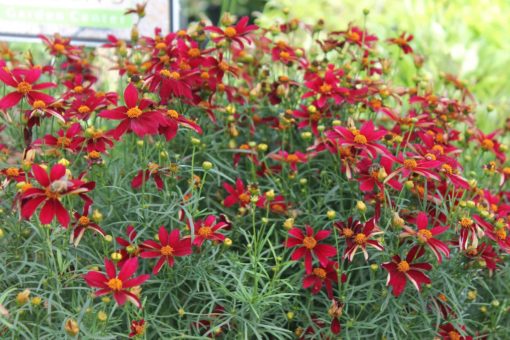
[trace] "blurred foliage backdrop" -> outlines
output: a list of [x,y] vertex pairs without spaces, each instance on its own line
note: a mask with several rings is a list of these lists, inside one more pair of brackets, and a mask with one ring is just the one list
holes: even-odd
[[[442,72],[452,73],[465,81],[480,103],[479,111],[483,130],[490,130],[502,126],[510,111],[510,42],[507,35],[510,31],[510,1],[506,0],[313,0],[269,0],[258,23],[262,26],[269,27],[275,24],[276,20],[284,18],[283,9],[289,9],[289,17],[295,17],[309,24],[315,24],[318,19],[324,19],[326,28],[332,30],[344,29],[350,21],[362,27],[364,20],[363,9],[369,9],[369,14],[366,20],[366,29],[382,38],[394,37],[404,30],[416,36],[412,44],[417,53],[424,55],[426,59],[425,69],[432,80]],[[488,112],[487,105],[495,106],[493,112]]]

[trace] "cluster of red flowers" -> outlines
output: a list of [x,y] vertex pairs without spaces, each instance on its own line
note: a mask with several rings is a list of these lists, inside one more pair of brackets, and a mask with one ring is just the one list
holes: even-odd
[[[201,217],[186,210],[189,198],[199,201],[204,183],[191,171],[191,188],[178,205],[180,226],[170,230],[161,225],[156,238],[140,241],[133,226],[127,228],[127,239],[117,236],[119,258],[114,262],[104,259],[104,272],[90,271],[83,276],[88,285],[97,289],[95,296],[111,294],[120,306],[129,301],[142,308],[136,287],[149,280],[150,274],[135,275],[141,259],[155,259],[151,274],[157,275],[164,266],[173,267],[177,257],[189,256],[207,241],[217,244],[226,241],[225,230],[245,228],[229,222],[227,216],[253,214],[284,223],[287,233],[285,239],[279,238],[281,255],[291,248],[290,261],[303,261],[302,288],[311,290],[314,301],[321,298],[322,289],[333,305],[328,311],[331,333],[341,333],[342,309],[350,302],[340,300],[342,290],[351,283],[352,268],[369,261],[386,271],[388,285],[395,298],[404,293],[408,282],[421,292],[424,286],[435,286],[434,273],[454,257],[467,268],[496,272],[505,255],[510,253],[510,193],[507,182],[510,170],[506,163],[505,147],[497,139],[501,131],[485,134],[479,130],[473,117],[475,103],[468,97],[436,95],[429,88],[396,86],[386,79],[389,65],[377,52],[377,37],[352,24],[344,31],[330,33],[318,41],[319,51],[306,55],[303,49],[292,46],[288,37],[296,29],[296,23],[281,25],[279,39],[269,39],[270,31],[260,30],[245,17],[223,28],[199,24],[194,31],[180,31],[163,35],[158,29],[153,37],[135,37],[129,44],[114,37],[104,46],[114,49],[119,57],[115,70],[128,78],[120,101],[117,93],[95,91],[97,79],[83,49],[60,37],[43,37],[49,53],[59,60],[58,67],[0,61],[0,80],[9,91],[0,100],[0,108],[6,116],[18,114],[23,137],[19,141],[24,157],[17,165],[0,170],[4,187],[17,182],[18,191],[13,198],[22,218],[30,220],[40,206],[39,224],[51,224],[55,218],[65,228],[72,224],[71,242],[77,247],[88,229],[105,236],[111,231],[90,218],[96,182],[88,180],[89,172],[103,163],[118,146],[135,141],[153,144],[175,140],[181,127],[198,134],[226,134],[233,156],[231,168],[239,173],[234,182],[224,180],[222,197],[205,197],[223,204],[224,211]],[[160,167],[153,155],[143,155],[146,168],[129,169],[131,188],[149,190],[147,183],[151,178],[160,192],[171,177],[180,180],[170,166]],[[440,337],[454,339],[468,338],[465,327],[454,327],[448,319],[453,313],[447,313],[435,327]],[[336,219],[334,210],[326,223],[306,206],[315,197],[325,206],[335,206],[342,218]],[[476,170],[497,181],[475,178],[461,164],[464,151],[476,152],[487,165],[469,163],[469,170]],[[298,178],[304,187],[308,179],[322,191],[303,201],[299,197],[304,194],[286,182]],[[412,35],[402,34],[386,41],[412,56]],[[296,332],[299,337],[311,337],[326,324],[312,314],[308,328]],[[145,331],[145,320],[133,320],[130,337]],[[263,61],[266,54],[279,71],[268,71]],[[336,178],[327,182],[326,165]],[[208,320],[199,322],[198,328],[210,327]],[[54,119],[62,126],[54,132]],[[69,168],[76,169],[80,174],[74,177]],[[43,76],[57,81],[41,82]],[[212,44],[203,44],[209,34]],[[78,195],[83,205],[75,202]]]

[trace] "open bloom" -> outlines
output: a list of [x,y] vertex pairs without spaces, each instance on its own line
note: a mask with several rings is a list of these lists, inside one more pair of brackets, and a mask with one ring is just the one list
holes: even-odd
[[291,255],[291,260],[296,261],[304,257],[305,269],[307,274],[313,273],[312,262],[312,257],[315,256],[323,267],[327,267],[329,260],[328,258],[336,255],[337,251],[335,247],[327,244],[320,244],[319,242],[325,239],[330,235],[331,231],[325,230],[318,231],[315,235],[311,226],[305,225],[306,233],[305,235],[302,230],[298,228],[293,228],[288,231],[290,236],[285,243],[285,247],[289,248],[292,247],[297,247]]
[[142,336],[145,332],[146,328],[144,319],[139,319],[141,320],[134,320],[131,322],[130,329],[129,337],[131,338],[137,336]]
[[391,285],[393,288],[393,296],[399,296],[404,290],[408,280],[413,284],[418,291],[421,291],[421,285],[431,283],[430,279],[424,272],[432,269],[431,265],[427,263],[413,263],[414,260],[422,256],[424,252],[423,248],[419,249],[415,247],[408,254],[405,260],[403,260],[397,255],[393,256],[391,262],[382,263],[383,268],[388,271],[387,285]]
[[15,88],[15,91],[9,93],[0,100],[0,109],[5,110],[18,104],[23,98],[27,98],[31,102],[39,100],[46,103],[50,103],[54,101],[52,97],[39,91],[47,88],[56,87],[56,84],[49,82],[34,84],[40,77],[42,73],[41,68],[21,69],[15,69],[10,72],[5,68],[0,67],[0,81],[7,85],[7,86]]
[[307,159],[307,155],[301,152],[289,153],[286,151],[280,150],[278,153],[272,154],[269,157],[274,160],[281,161],[289,164],[290,169],[294,171],[297,171],[297,164],[300,163],[306,163]]
[[413,48],[408,44],[413,40],[414,36],[411,34],[407,34],[407,37],[405,32],[403,32],[399,37],[393,38],[388,39],[388,42],[392,43],[400,47],[404,53],[404,54],[408,54],[413,52]]
[[146,274],[131,278],[138,268],[138,258],[134,258],[127,260],[121,268],[118,274],[115,266],[113,262],[105,259],[104,262],[106,273],[91,271],[83,276],[88,285],[100,289],[95,292],[95,296],[97,297],[111,293],[113,293],[114,298],[119,305],[124,305],[128,300],[134,304],[139,308],[141,308],[141,303],[138,297],[133,293],[129,289],[142,284],[150,278],[150,275]]
[[250,17],[246,16],[241,18],[237,24],[226,28],[223,30],[217,27],[213,26],[208,26],[203,29],[217,34],[213,39],[214,42],[217,43],[223,40],[232,41],[236,42],[244,49],[243,41],[249,43],[252,41],[246,36],[251,32],[259,28],[255,25],[248,25],[249,18]]
[[78,245],[86,230],[91,230],[99,234],[104,237],[106,234],[102,228],[96,223],[92,221],[88,216],[88,209],[86,209],[83,214],[79,214],[77,211],[74,215],[75,220],[73,233],[72,231],[70,242],[75,246],[79,246]]
[[235,187],[225,182],[223,185],[224,189],[230,194],[224,199],[223,203],[225,207],[230,207],[237,203],[241,207],[246,207],[250,203],[251,195],[250,191],[246,188],[241,178],[237,178]]
[[[381,234],[382,232],[377,226],[375,222],[375,218],[370,218],[364,225],[360,223],[354,225],[357,227],[353,230],[352,230],[354,234],[350,237],[346,237],[347,244],[344,253],[343,257],[349,259],[349,261],[352,261],[358,249],[361,249],[363,253],[366,261],[368,258],[367,245],[381,251],[385,248],[376,240],[370,238],[374,237],[373,236]],[[353,224],[350,221],[349,224]]]
[[189,255],[192,253],[191,242],[190,238],[180,239],[180,230],[178,229],[172,230],[169,234],[163,226],[161,226],[158,233],[159,239],[159,243],[155,241],[151,240],[144,241],[142,244],[143,250],[140,256],[143,258],[159,258],[153,269],[153,273],[154,275],[158,274],[164,264],[167,263],[171,268],[174,264],[174,257],[180,257]]
[[346,146],[352,147],[359,151],[365,151],[369,153],[372,158],[374,158],[378,155],[390,155],[389,151],[378,141],[387,133],[385,130],[376,130],[372,121],[368,121],[363,124],[359,130],[354,128],[347,128],[343,126],[336,126],[330,131],[326,133],[327,138],[331,140],[336,141],[338,145],[345,147]]
[[218,241],[223,241],[225,238],[225,236],[217,231],[226,228],[230,226],[228,222],[224,221],[220,221],[216,224],[216,216],[210,215],[204,219],[206,220],[197,220],[194,224],[195,237],[193,241],[193,245],[201,247],[205,240]]
[[125,106],[121,106],[111,110],[104,110],[100,112],[98,116],[109,119],[121,121],[119,125],[111,131],[112,134],[115,139],[119,139],[126,132],[133,132],[140,137],[149,134],[158,134],[158,126],[165,124],[165,120],[159,111],[145,111],[152,102],[147,99],[143,99],[139,100],[139,92],[131,82],[125,89],[124,94]]
[[442,261],[442,254],[447,257],[449,257],[449,249],[447,245],[438,239],[433,237],[443,233],[450,228],[447,226],[436,226],[430,229],[427,228],[428,224],[428,218],[426,212],[419,212],[416,218],[416,225],[418,229],[417,232],[411,228],[407,226],[403,227],[405,231],[400,234],[401,237],[414,236],[416,237],[419,243],[419,246],[427,245],[429,249],[431,249],[440,264]]
[[323,267],[322,266],[313,268],[312,273],[305,275],[303,279],[303,288],[311,288],[313,294],[319,293],[322,287],[325,285],[328,298],[333,299],[333,288],[332,284],[338,282],[338,276],[337,271],[338,265],[336,262],[330,261],[327,266]]
[[64,165],[57,164],[52,167],[49,174],[40,166],[35,163],[32,167],[32,173],[37,182],[40,184],[41,188],[32,187],[24,191],[21,197],[21,215],[28,220],[34,213],[38,206],[44,203],[39,215],[39,219],[42,224],[49,224],[56,217],[59,222],[66,228],[70,221],[69,214],[60,201],[62,196],[69,195],[78,195],[86,202],[86,206],[90,205],[91,200],[84,194],[94,188],[95,182],[85,182],[79,179],[69,179]]

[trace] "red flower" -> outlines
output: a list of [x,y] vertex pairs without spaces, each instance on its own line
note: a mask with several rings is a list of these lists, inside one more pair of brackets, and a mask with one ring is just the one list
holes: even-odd
[[130,329],[129,337],[131,338],[136,336],[140,336],[144,334],[146,329],[145,324],[145,320],[143,319],[139,320],[134,320],[131,322]]
[[104,237],[106,234],[102,228],[98,224],[91,221],[88,215],[88,209],[86,209],[83,214],[75,213],[74,214],[75,221],[74,225],[74,229],[71,235],[70,242],[74,244],[74,246],[78,246],[79,243],[84,234],[84,232],[88,229],[92,230],[98,233]]
[[[471,340],[474,339],[470,336],[464,336],[460,333],[458,329],[454,327],[451,323],[449,323],[444,325],[440,326],[439,334],[442,338],[444,340]],[[461,326],[462,333],[465,333],[465,326]]]
[[194,224],[195,237],[192,244],[196,246],[201,247],[205,240],[218,241],[223,241],[225,238],[225,236],[217,231],[229,227],[229,223],[224,221],[220,221],[216,224],[216,216],[210,215],[204,220],[197,220]]
[[288,163],[291,170],[296,171],[297,171],[297,164],[300,163],[306,163],[306,162],[308,158],[306,154],[299,152],[292,153],[288,153],[287,151],[280,150],[278,153],[269,155],[269,159],[270,158],[274,160],[281,161]]
[[159,165],[151,162],[148,166],[149,169],[145,170],[140,170],[137,174],[133,179],[131,183],[132,189],[136,189],[142,186],[142,184],[146,184],[149,179],[152,178],[156,184],[158,190],[162,190],[164,186],[164,183],[160,175],[159,169]]
[[[387,177],[388,173],[391,173],[393,162],[389,157],[382,156],[377,164],[376,162],[367,157],[363,158],[358,162],[357,167],[359,171],[358,179],[360,190],[363,192],[372,192],[376,186],[381,192],[384,190],[384,179]],[[395,179],[390,179],[387,183],[389,186],[398,191],[402,189],[402,184]]]
[[388,39],[389,42],[395,44],[401,48],[403,50],[404,54],[412,53],[414,51],[413,50],[409,44],[409,42],[413,40],[414,36],[411,34],[407,35],[407,38],[405,32],[403,32],[400,36],[396,38],[392,38]]
[[508,226],[501,220],[497,221],[495,227],[477,215],[473,215],[473,218],[479,225],[484,227],[485,233],[489,238],[497,243],[503,251],[510,254],[510,238],[507,232]]
[[54,101],[54,98],[37,90],[41,90],[47,88],[56,87],[56,84],[50,82],[35,84],[36,81],[40,78],[42,71],[40,68],[22,69],[15,69],[10,72],[5,68],[0,67],[0,80],[7,85],[16,89],[15,91],[9,93],[0,100],[0,109],[5,110],[18,104],[22,98],[26,98],[31,102],[39,100],[45,103],[50,103]]
[[377,37],[373,35],[369,35],[366,30],[364,31],[358,27],[349,25],[348,30],[334,33],[338,34],[343,35],[348,43],[359,45],[357,46],[371,47],[373,42],[378,41]]
[[230,207],[235,204],[239,204],[241,208],[242,207],[246,207],[250,203],[251,195],[250,191],[246,189],[244,183],[239,177],[236,181],[236,185],[235,188],[231,185],[225,182],[223,185],[224,189],[230,194],[224,199],[223,203],[225,207]]
[[367,246],[370,246],[380,251],[384,250],[384,247],[377,241],[369,238],[382,233],[382,232],[377,226],[375,222],[375,218],[372,218],[363,225],[359,223],[355,224],[354,235],[351,237],[346,237],[347,244],[342,258],[352,261],[354,256],[356,255],[357,250],[361,248],[362,251],[366,260],[368,260],[368,253],[366,249]]
[[74,153],[80,151],[85,138],[81,135],[83,130],[79,123],[73,123],[65,132],[61,128],[57,133],[58,137],[49,134],[44,136],[42,141],[38,140],[34,142],[34,145],[47,145],[52,146],[59,149],[64,149]]
[[400,234],[401,237],[414,236],[416,237],[419,243],[418,247],[426,245],[430,248],[436,257],[439,263],[443,262],[442,261],[442,253],[448,258],[450,253],[447,245],[441,241],[433,237],[443,233],[450,227],[446,226],[436,226],[430,229],[427,229],[428,223],[428,218],[426,212],[419,212],[416,218],[416,224],[418,228],[418,231],[415,231],[411,228],[407,226],[404,226],[405,231]]
[[357,150],[368,152],[373,159],[379,155],[390,155],[389,151],[382,145],[377,142],[387,133],[385,130],[375,130],[373,122],[369,120],[363,124],[359,130],[352,128],[347,128],[343,126],[335,126],[332,130],[327,132],[326,135],[332,142],[337,141],[339,145],[345,147],[345,146],[352,147]]
[[136,257],[140,255],[142,249],[134,242],[137,237],[137,233],[132,225],[127,226],[127,232],[128,240],[121,237],[116,238],[117,243],[123,247],[119,251],[122,257],[122,259],[116,264],[121,267],[124,263],[124,262],[131,258]]
[[152,102],[147,99],[143,99],[139,100],[138,90],[131,82],[126,88],[124,92],[124,98],[126,106],[122,106],[111,110],[104,110],[97,116],[114,120],[121,120],[120,124],[114,129],[111,132],[115,139],[119,139],[126,132],[133,132],[140,137],[149,134],[158,134],[158,126],[165,124],[164,118],[159,111],[144,111]]
[[422,256],[424,252],[423,248],[418,250],[416,247],[410,250],[405,260],[402,260],[399,255],[392,256],[392,262],[387,262],[382,264],[383,268],[388,271],[387,285],[391,285],[393,288],[393,296],[399,296],[404,290],[408,279],[413,284],[418,291],[421,291],[421,285],[431,283],[431,279],[422,272],[424,271],[431,270],[432,266],[427,263],[411,263],[416,259]]
[[219,36],[213,38],[213,42],[217,43],[223,40],[232,41],[236,42],[244,49],[243,41],[247,42],[250,45],[251,41],[247,36],[250,32],[255,30],[259,27],[255,25],[248,25],[249,17],[247,16],[243,16],[236,25],[230,26],[223,30],[217,27],[213,26],[208,26],[204,28],[204,30],[213,32],[219,35]]
[[327,293],[329,299],[333,299],[333,288],[332,284],[338,282],[338,276],[337,272],[338,264],[337,262],[330,261],[326,266],[322,266],[313,268],[312,273],[305,275],[303,279],[303,288],[306,289],[311,287],[312,294],[316,294],[320,292],[321,288],[325,285]]
[[91,271],[83,276],[85,280],[90,287],[101,288],[95,292],[95,296],[98,297],[106,294],[113,293],[114,298],[119,305],[124,305],[127,299],[139,308],[141,308],[141,303],[138,297],[129,290],[130,288],[141,285],[150,278],[150,275],[146,274],[131,278],[138,268],[138,258],[133,258],[126,261],[121,268],[118,275],[114,263],[105,258],[104,263],[106,273]]
[[312,227],[306,224],[306,236],[299,228],[293,228],[288,231],[290,236],[285,243],[285,248],[297,247],[291,255],[291,260],[296,261],[304,257],[305,269],[307,274],[312,273],[312,256],[315,256],[323,267],[327,266],[329,262],[328,258],[336,255],[337,251],[335,247],[325,244],[319,244],[319,242],[325,239],[330,235],[331,231],[327,230],[323,230],[319,231],[314,235]]
[[172,268],[174,264],[174,257],[180,257],[189,255],[192,253],[191,242],[190,238],[180,239],[180,230],[178,229],[172,230],[169,234],[163,226],[161,226],[158,233],[159,239],[159,243],[155,241],[151,240],[144,241],[142,244],[143,250],[141,254],[142,258],[159,258],[159,259],[153,269],[153,273],[154,275],[158,274],[165,262]]
[[94,188],[95,182],[89,182],[86,183],[79,179],[68,179],[65,166],[57,164],[52,167],[49,176],[43,168],[36,164],[32,164],[32,173],[37,182],[43,187],[41,188],[30,188],[23,192],[21,196],[21,214],[25,219],[29,219],[34,213],[38,206],[44,203],[39,215],[39,219],[42,224],[49,224],[56,215],[58,221],[66,228],[70,221],[69,214],[60,201],[61,196],[76,194],[86,201],[86,207],[91,203],[90,199],[84,194]]
[[434,160],[428,160],[412,154],[408,154],[406,159],[401,153],[396,159],[395,157],[396,162],[402,165],[390,174],[385,180],[386,183],[388,181],[401,172],[403,178],[409,178],[413,174],[417,174],[427,178],[433,179],[439,181],[441,178],[436,171],[432,170],[441,166],[442,162]]
[[186,118],[182,115],[180,115],[177,111],[173,110],[168,110],[162,113],[165,118],[165,122],[159,126],[159,133],[164,135],[167,141],[172,140],[176,135],[178,131],[180,126],[183,126],[191,129],[200,134],[202,134],[202,130],[200,126],[194,122]]
[[489,151],[495,154],[495,155],[503,164],[506,159],[505,151],[504,153],[501,149],[501,144],[497,141],[496,136],[501,132],[498,130],[496,130],[491,133],[486,135],[480,129],[476,129],[474,134],[471,138],[471,140],[476,140],[479,144],[483,150]]
[[459,221],[460,230],[459,235],[459,247],[463,250],[468,248],[468,243],[471,239],[471,244],[469,245],[476,248],[478,245],[478,239],[485,235],[484,229],[479,223],[481,219],[476,219],[477,224],[471,218],[467,217],[462,217]]

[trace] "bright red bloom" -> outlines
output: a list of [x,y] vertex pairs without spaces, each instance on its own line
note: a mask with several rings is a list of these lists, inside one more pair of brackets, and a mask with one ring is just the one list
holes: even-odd
[[[382,156],[377,164],[376,162],[367,157],[361,159],[357,164],[357,168],[359,172],[357,178],[361,192],[372,192],[376,186],[381,193],[384,189],[384,179],[387,177],[388,173],[391,173],[393,162],[389,157]],[[389,186],[398,191],[402,189],[403,185],[395,179],[390,179],[387,183]]]
[[142,284],[150,278],[150,275],[146,274],[131,278],[138,268],[138,258],[133,258],[126,261],[121,268],[118,274],[114,263],[105,258],[104,263],[106,273],[91,271],[84,275],[83,277],[90,287],[101,288],[94,293],[96,297],[112,293],[114,298],[119,305],[124,305],[127,299],[139,308],[141,308],[141,303],[138,297],[128,289]]
[[394,171],[386,178],[385,183],[391,179],[395,176],[400,173],[404,179],[408,178],[413,174],[417,174],[422,176],[428,179],[433,179],[439,181],[441,178],[437,172],[438,171],[432,171],[442,165],[441,161],[432,160],[428,160],[412,154],[408,153],[406,158],[401,154],[397,157],[395,159],[396,162],[402,165]]
[[465,326],[461,326],[461,332],[450,323],[440,326],[439,333],[439,334],[443,340],[473,340],[472,336],[463,336],[460,332],[465,333]]
[[320,244],[319,242],[327,238],[332,232],[328,230],[324,230],[318,231],[315,235],[311,226],[305,225],[306,234],[303,234],[302,230],[298,228],[293,228],[288,231],[290,236],[285,243],[285,248],[297,247],[291,255],[291,260],[296,261],[304,257],[304,261],[306,273],[309,274],[313,272],[312,263],[312,257],[314,256],[318,259],[321,266],[326,267],[329,262],[328,258],[336,255],[337,251],[335,247],[327,244]]
[[157,134],[159,126],[165,124],[164,118],[159,111],[145,111],[152,103],[150,100],[146,99],[139,100],[139,92],[131,82],[126,88],[124,92],[124,98],[126,106],[122,106],[111,110],[104,110],[97,116],[114,120],[121,120],[120,124],[114,129],[111,132],[115,139],[119,139],[125,132],[134,132],[137,136],[142,137],[148,134]]
[[388,271],[387,285],[391,285],[393,288],[393,296],[399,296],[404,290],[408,279],[413,284],[418,291],[421,291],[421,285],[431,283],[431,279],[422,272],[431,270],[432,266],[427,263],[411,263],[423,255],[424,251],[423,249],[412,248],[409,252],[405,260],[402,260],[399,255],[392,256],[392,262],[387,262],[382,264],[383,268]]
[[210,240],[214,242],[223,241],[225,238],[225,236],[217,231],[227,228],[231,225],[225,221],[220,221],[216,224],[216,216],[210,215],[204,219],[206,220],[198,220],[195,222],[193,227],[195,236],[192,244],[196,246],[201,247],[205,240]]
[[131,183],[131,188],[136,189],[147,183],[148,180],[152,178],[156,184],[158,190],[162,190],[164,186],[164,183],[160,175],[159,165],[151,162],[148,166],[148,169],[144,170],[139,170],[137,174],[133,179]]
[[153,273],[154,275],[158,274],[163,265],[167,263],[169,267],[173,267],[174,263],[174,257],[183,257],[192,254],[191,242],[191,238],[180,238],[180,229],[175,229],[168,233],[164,226],[161,226],[158,233],[159,239],[159,243],[155,241],[151,240],[144,241],[142,244],[143,250],[140,256],[143,258],[159,258],[159,259],[153,269]]
[[247,16],[243,16],[236,25],[230,26],[223,30],[217,27],[213,26],[208,26],[203,29],[206,31],[210,31],[215,33],[219,36],[214,37],[212,40],[217,43],[223,40],[233,41],[239,44],[244,49],[243,41],[249,44],[251,43],[251,40],[246,36],[251,32],[257,29],[259,27],[255,25],[248,25],[249,17]]
[[408,226],[403,227],[405,231],[400,234],[401,237],[413,236],[416,237],[419,243],[418,247],[425,245],[427,245],[432,251],[440,264],[442,261],[442,253],[448,258],[450,253],[447,245],[433,236],[435,236],[443,233],[450,228],[447,226],[436,226],[430,229],[427,229],[428,225],[428,218],[426,212],[419,212],[417,216],[415,221],[418,231],[414,230]]
[[502,250],[510,254],[510,237],[507,232],[508,230],[508,225],[501,220],[496,222],[496,226],[494,226],[483,219],[477,215],[473,215],[473,219],[481,226],[485,229],[485,234],[492,240],[497,243]]
[[56,217],[60,224],[67,228],[70,221],[69,214],[60,201],[61,197],[67,195],[78,195],[85,201],[87,206],[91,203],[90,199],[84,194],[94,188],[95,182],[84,182],[79,179],[68,179],[65,166],[57,164],[51,168],[50,175],[39,165],[33,163],[32,168],[32,175],[42,188],[30,188],[24,191],[21,196],[21,216],[28,220],[34,213],[38,206],[44,203],[39,215],[39,219],[42,224],[49,224]]
[[365,47],[371,47],[373,43],[379,39],[376,36],[368,34],[367,30],[363,31],[360,27],[350,25],[346,31],[334,32],[332,33],[335,34],[344,35],[346,41],[352,44]]
[[107,235],[102,228],[96,223],[90,220],[88,216],[89,212],[87,211],[90,209],[86,209],[82,215],[76,212],[74,214],[75,222],[73,226],[74,228],[73,232],[72,232],[70,241],[74,246],[78,246],[78,245],[86,230],[90,230],[94,231],[104,237]]
[[49,82],[35,84],[42,74],[42,69],[36,67],[29,69],[15,69],[10,72],[5,68],[0,67],[0,80],[8,86],[15,88],[16,90],[5,95],[0,101],[0,109],[5,110],[14,106],[20,102],[22,98],[26,98],[31,102],[39,100],[45,103],[50,103],[54,101],[54,98],[39,91],[47,88],[56,87],[56,84]]
[[[483,237],[485,234],[484,228],[478,223],[481,220],[477,218],[475,222],[470,218],[465,216],[460,219],[458,224],[460,228],[459,235],[459,246],[462,250],[466,250],[468,247],[477,247],[479,238]],[[469,245],[468,242],[471,241]]]
[[361,249],[363,253],[366,261],[368,258],[367,246],[370,246],[380,251],[384,250],[384,248],[378,241],[371,239],[372,237],[383,233],[378,227],[375,222],[375,218],[372,218],[363,224],[359,223],[355,224],[354,235],[351,237],[346,237],[346,247],[343,256],[344,259],[349,259],[349,261],[352,261],[358,249]]
[[338,272],[337,274],[338,263],[331,261],[326,266],[322,266],[313,268],[312,273],[305,275],[303,279],[303,288],[306,289],[311,287],[312,294],[316,294],[320,292],[321,288],[324,286],[326,287],[326,291],[329,299],[333,299],[333,288],[332,284],[338,282]]
[[273,213],[282,214],[286,213],[288,209],[289,205],[285,200],[285,199],[282,195],[278,195],[276,196],[271,200],[267,199],[267,195],[262,195],[257,202],[256,205],[259,208],[269,208]]
[[476,247],[471,247],[466,249],[465,253],[466,257],[470,258],[473,262],[473,264],[477,264],[487,268],[491,274],[497,269],[497,263],[501,262],[502,258],[497,254],[492,245],[484,242]]
[[44,145],[51,146],[57,149],[67,150],[73,153],[81,151],[82,146],[85,139],[82,135],[83,130],[80,123],[73,123],[65,132],[61,128],[57,133],[58,138],[49,134],[44,136],[42,140],[38,140],[34,142],[34,146]]
[[223,203],[225,207],[230,207],[235,204],[239,204],[241,207],[245,207],[249,204],[251,199],[251,195],[250,191],[246,189],[242,179],[238,178],[236,181],[235,189],[231,184],[225,182],[222,187],[230,194],[224,199]]
[[389,42],[394,44],[400,47],[404,53],[404,54],[408,54],[413,52],[413,51],[412,47],[408,44],[413,40],[414,36],[412,34],[408,34],[406,38],[406,32],[403,32],[400,36],[396,38],[392,38],[388,39]]
[[390,155],[389,151],[384,146],[378,142],[387,132],[384,130],[375,130],[373,122],[369,120],[364,123],[359,130],[354,128],[347,128],[343,126],[336,126],[330,131],[326,133],[327,138],[337,142],[338,145],[345,147],[345,146],[352,147],[359,151],[367,151],[373,159],[379,155]]
[[495,137],[500,134],[500,130],[496,130],[489,134],[484,134],[480,129],[476,129],[474,134],[470,140],[475,140],[478,142],[482,149],[490,152],[494,153],[497,158],[503,163],[506,161],[506,157],[505,152],[502,151],[500,142]]
[[281,161],[289,164],[289,166],[293,171],[297,171],[297,164],[300,163],[306,163],[308,159],[307,155],[301,152],[289,153],[286,151],[281,150],[277,153],[276,153],[269,155],[269,159],[270,158],[274,160]]
[[159,133],[165,136],[166,140],[169,141],[173,139],[176,135],[178,131],[180,126],[183,126],[191,129],[200,134],[202,134],[202,130],[200,126],[194,122],[188,119],[174,110],[168,110],[162,112],[166,122],[159,126]]
[[121,237],[116,238],[117,243],[123,247],[119,251],[122,257],[120,261],[116,264],[119,266],[122,266],[126,260],[134,257],[138,257],[143,249],[137,245],[135,241],[138,235],[133,226],[129,225],[126,230],[127,232],[128,240]]
[[146,329],[145,322],[144,318],[140,320],[134,320],[131,322],[130,329],[129,337],[131,338],[136,336],[140,336],[144,334]]

